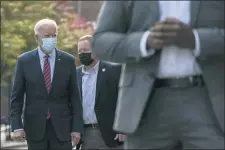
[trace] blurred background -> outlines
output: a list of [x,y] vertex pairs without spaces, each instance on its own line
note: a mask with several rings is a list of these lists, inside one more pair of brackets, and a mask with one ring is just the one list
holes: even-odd
[[11,87],[13,72],[18,56],[23,53],[31,50],[37,47],[34,35],[33,29],[36,22],[41,19],[46,18],[50,18],[56,21],[59,27],[58,48],[62,50],[66,51],[74,55],[76,59],[76,64],[79,65],[80,64],[77,56],[77,41],[81,36],[85,34],[89,34],[93,33],[96,23],[96,19],[100,8],[102,4],[102,1],[62,1],[1,1],[1,116],[8,116],[8,103]]
[[13,72],[18,56],[23,53],[31,50],[37,47],[34,35],[33,29],[35,24],[38,20],[46,18],[50,18],[56,21],[59,27],[58,46],[59,49],[66,51],[74,55],[76,59],[77,67],[80,64],[77,55],[77,40],[85,34],[90,34],[94,31],[96,24],[96,19],[99,11],[103,1],[67,1],[62,1],[1,1],[1,124],[7,123],[8,119],[9,98],[12,84]]

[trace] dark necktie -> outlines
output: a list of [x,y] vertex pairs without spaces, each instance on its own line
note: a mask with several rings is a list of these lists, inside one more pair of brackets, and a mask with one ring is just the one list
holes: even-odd
[[[51,86],[51,71],[49,61],[48,62],[49,55],[45,55],[44,58],[45,58],[44,63],[43,75],[44,75],[45,84],[48,94],[49,94]],[[50,117],[50,112],[48,111],[47,119],[51,118]]]
[[49,56],[47,55],[45,55],[44,58],[45,58],[44,65],[44,70],[43,71],[44,77],[46,88],[48,92],[49,93],[51,85],[51,72],[50,65],[48,60]]

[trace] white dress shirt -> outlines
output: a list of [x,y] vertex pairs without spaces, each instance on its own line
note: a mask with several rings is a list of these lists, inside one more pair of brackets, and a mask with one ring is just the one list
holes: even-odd
[[[200,43],[198,34],[196,30],[193,30],[193,31],[195,38],[195,42],[196,46],[194,50],[188,49],[180,48],[174,45],[170,46],[164,47],[161,54],[161,58],[159,63],[158,78],[173,78],[186,77],[201,74],[201,70],[199,66],[196,61],[195,57],[200,55]],[[188,24],[190,23],[190,1],[159,1],[160,11],[160,20],[163,20],[168,17],[174,17],[182,21],[183,23]],[[154,49],[151,49],[147,51],[146,46],[147,39],[150,32],[146,31],[142,37],[140,45],[140,49],[143,57],[154,55]]]
[[97,120],[94,107],[95,107],[96,90],[97,78],[99,66],[99,61],[91,70],[87,71],[86,72],[83,66],[82,70],[82,74],[83,72],[82,79],[82,100],[83,112],[83,116],[84,124],[92,124],[97,123]]

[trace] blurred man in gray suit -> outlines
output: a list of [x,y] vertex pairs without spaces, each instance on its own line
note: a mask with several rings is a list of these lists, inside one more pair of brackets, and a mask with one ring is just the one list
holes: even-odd
[[224,149],[224,1],[106,1],[103,6],[100,14],[96,32],[93,39],[93,51],[100,59],[115,62],[124,63],[121,76],[119,97],[118,101],[114,126],[115,130],[129,134],[124,148],[151,149],[162,149],[172,147],[179,139],[182,143],[184,149]]

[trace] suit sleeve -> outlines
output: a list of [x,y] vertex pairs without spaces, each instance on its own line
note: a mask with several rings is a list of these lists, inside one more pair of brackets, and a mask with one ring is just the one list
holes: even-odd
[[72,62],[71,60],[71,75],[69,85],[69,97],[71,105],[72,111],[72,132],[77,132],[82,133],[83,131],[83,111],[81,101],[80,95],[77,82],[77,75],[75,63],[74,58]]
[[140,48],[141,39],[145,32],[139,31],[130,33],[126,33],[129,26],[129,22],[128,15],[126,12],[125,5],[126,3],[123,1],[104,1],[102,8],[101,8],[98,20],[96,31],[94,35],[93,34],[93,39],[92,43],[93,51],[98,58],[102,60],[107,61],[119,63],[139,62],[141,60],[142,56]]
[[17,64],[15,68],[14,75],[14,79],[11,93],[10,102],[10,115],[12,131],[16,130],[17,129],[21,129],[23,128],[21,114],[22,116],[22,111],[24,102],[25,84],[25,79],[23,70],[22,65],[21,59],[19,58],[17,62]]

